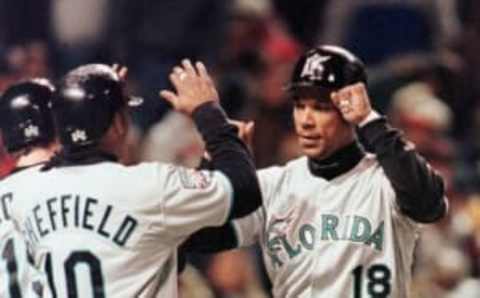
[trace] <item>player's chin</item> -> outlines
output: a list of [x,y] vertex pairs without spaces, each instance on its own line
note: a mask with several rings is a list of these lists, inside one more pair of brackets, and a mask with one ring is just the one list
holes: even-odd
[[310,158],[316,159],[320,158],[321,159],[324,154],[324,150],[323,146],[314,146],[302,145],[301,143],[301,147],[303,154]]

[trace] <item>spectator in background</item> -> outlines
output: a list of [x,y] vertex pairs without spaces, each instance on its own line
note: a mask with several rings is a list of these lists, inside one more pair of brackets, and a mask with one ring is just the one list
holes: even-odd
[[83,0],[81,1],[52,1],[50,10],[51,18],[50,22],[51,40],[54,52],[57,74],[61,75],[72,68],[82,64],[97,62],[96,60],[106,60],[106,53],[103,48],[105,45],[107,18],[109,10],[108,3],[109,0]]
[[[237,119],[246,119],[245,115],[257,122],[253,143],[257,167],[271,166],[276,160],[280,142],[292,130],[290,118],[290,104],[282,89],[289,77],[293,62],[299,55],[301,47],[284,29],[281,22],[272,14],[270,5],[265,1],[237,0],[233,10],[233,16],[228,33],[226,46],[220,70],[220,75],[224,75],[222,92],[237,96],[235,101],[221,102],[231,111],[230,116]],[[238,108],[238,100],[244,101],[243,105]],[[236,82],[235,86],[226,84],[230,82]],[[234,91],[239,89],[243,92],[232,92],[232,86]],[[238,98],[239,93],[243,93],[243,98]]]
[[199,164],[204,152],[204,144],[192,121],[183,115],[173,111],[167,115],[158,123],[153,125],[143,139],[140,154],[143,161],[157,161],[175,164],[190,167],[194,167]]
[[437,98],[430,87],[426,83],[415,82],[398,89],[393,95],[392,103],[390,107],[390,118],[395,125],[403,130],[407,138],[413,142],[420,153],[428,158],[429,154],[437,157],[452,156],[453,145],[447,137],[453,119],[453,115],[450,109],[441,99]]
[[416,261],[414,265],[414,298],[431,297],[478,297],[479,285],[478,281],[472,280],[476,269],[476,259],[479,254],[480,250],[477,244],[478,239],[480,206],[478,198],[468,198],[465,192],[466,188],[458,189],[455,184],[455,176],[458,171],[456,146],[447,135],[452,125],[453,115],[451,109],[440,99],[434,93],[434,89],[426,83],[416,82],[407,85],[395,91],[392,97],[392,102],[389,112],[390,120],[403,130],[407,138],[415,144],[416,148],[444,178],[450,208],[447,217],[439,223],[423,227],[423,232],[416,250]]
[[0,134],[0,179],[4,178],[7,174],[8,175],[15,166],[15,163],[13,158],[8,155],[5,149],[2,139],[3,139]]
[[50,6],[50,0],[39,1],[21,0],[16,1],[6,0],[0,0],[0,93],[14,83],[21,79],[36,77],[46,77],[50,75],[48,57],[47,40],[49,37],[49,28],[48,24],[50,16],[49,8]]
[[378,64],[392,57],[417,52],[429,53],[451,43],[452,39],[458,35],[460,29],[456,9],[456,2],[452,0],[439,1],[435,0],[395,0],[391,1],[377,0],[360,1],[354,0],[329,1],[325,11],[325,25],[320,36],[322,42],[342,45],[357,53],[369,65]]
[[462,97],[459,101],[462,107],[455,112],[460,115],[459,119],[460,125],[459,129],[461,145],[460,149],[466,168],[469,168],[469,172],[473,171],[473,182],[477,187],[476,191],[480,192],[480,169],[478,166],[480,159],[480,65],[480,2],[475,0],[458,0],[459,15],[463,25],[463,29],[456,45],[455,51],[464,59],[463,78],[459,87],[463,92]]
[[22,79],[37,77],[49,77],[50,73],[50,69],[48,61],[48,50],[45,43],[39,42],[32,42],[25,44],[12,46],[6,49],[0,63],[2,66],[0,73],[0,92],[2,92],[12,84]]
[[[50,15],[49,8],[51,0],[34,1],[28,0],[17,0],[13,1],[9,0],[0,0],[0,46],[4,47],[8,47],[12,45],[24,45],[34,40],[45,40],[49,37],[48,22]],[[56,2],[72,2],[70,1],[53,1]]]
[[285,23],[293,37],[295,37],[298,42],[307,47],[314,47],[318,41],[318,36],[323,26],[324,17],[323,17],[325,8],[330,1],[326,0],[298,0],[294,1],[286,0],[272,0],[273,6],[276,13]]
[[134,115],[134,121],[140,127],[141,131],[146,131],[151,125],[160,120],[169,109],[165,103],[158,100],[158,90],[168,87],[168,71],[181,59],[187,57],[197,60],[205,61],[209,68],[216,64],[219,49],[223,48],[224,38],[224,29],[227,22],[229,1],[221,0],[206,0],[200,1],[178,0],[141,0],[137,1],[125,0],[111,0],[109,8],[110,13],[108,35],[113,58],[129,66],[130,73],[136,80],[137,93],[145,98],[144,108],[139,110],[137,115]]
[[268,18],[270,11],[269,2],[264,0],[257,1],[247,0],[235,0],[231,12],[226,32],[226,42],[220,56],[220,62],[217,68],[217,74],[219,81],[221,94],[225,95],[222,99],[222,103],[230,117],[237,119],[244,119],[247,114],[252,113],[255,107],[255,92],[259,89],[258,82],[258,78],[264,67],[264,45],[268,35]]

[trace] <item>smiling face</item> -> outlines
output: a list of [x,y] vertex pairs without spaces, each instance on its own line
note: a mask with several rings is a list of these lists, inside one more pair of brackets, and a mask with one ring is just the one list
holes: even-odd
[[303,152],[307,157],[319,160],[325,159],[331,155],[336,151],[354,141],[354,128],[343,119],[339,111],[336,109],[331,101],[318,101],[315,97],[307,96],[294,98],[294,104],[293,115],[296,133],[298,137],[299,144]]

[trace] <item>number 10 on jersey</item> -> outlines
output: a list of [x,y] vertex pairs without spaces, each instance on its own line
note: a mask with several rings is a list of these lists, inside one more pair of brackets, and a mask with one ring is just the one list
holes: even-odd
[[[93,298],[105,298],[104,281],[100,260],[95,255],[88,251],[73,251],[63,264],[65,273],[67,293],[69,298],[78,298],[83,296],[82,293],[91,292]],[[82,264],[88,267],[90,275],[91,289],[80,289],[77,285],[76,267]],[[53,297],[58,298],[56,284],[53,274],[53,267],[51,254],[47,252],[45,264],[45,269],[50,289]],[[58,283],[62,285],[62,282]]]

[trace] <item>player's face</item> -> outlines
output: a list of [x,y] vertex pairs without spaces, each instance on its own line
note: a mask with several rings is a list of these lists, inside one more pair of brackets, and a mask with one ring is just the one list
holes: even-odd
[[302,97],[295,99],[293,113],[294,123],[300,146],[304,154],[311,158],[320,159],[320,160],[328,157],[337,150],[345,146],[354,140],[354,134],[353,127],[344,120],[339,112],[330,101],[319,101],[312,97]]

